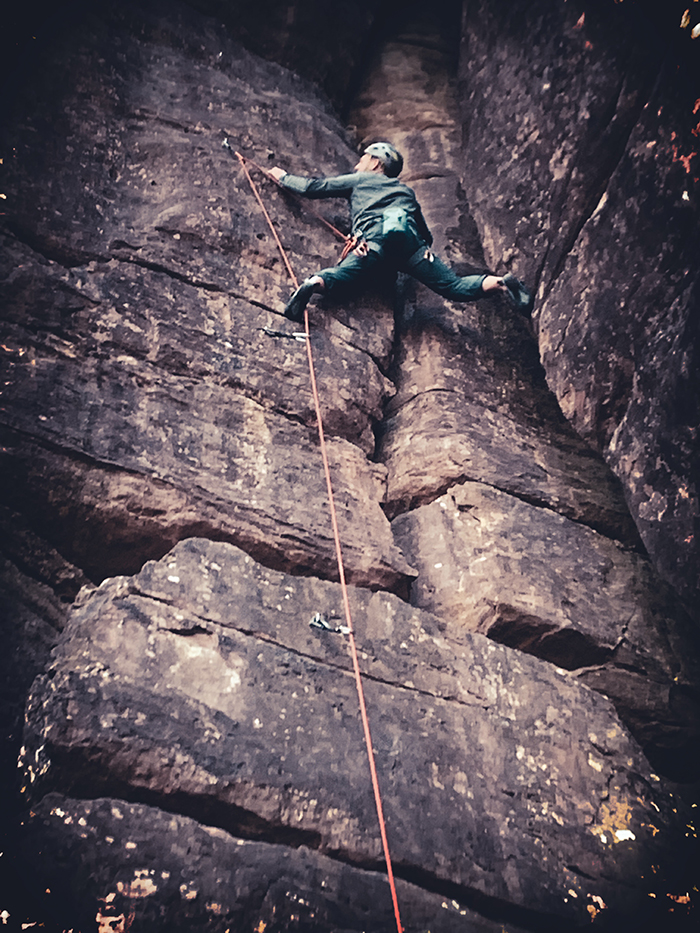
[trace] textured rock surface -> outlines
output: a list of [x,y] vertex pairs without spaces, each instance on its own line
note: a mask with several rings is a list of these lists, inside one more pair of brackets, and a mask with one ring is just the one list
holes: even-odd
[[[613,477],[565,422],[546,389],[529,329],[502,301],[450,306],[422,287],[407,283],[401,340],[393,362],[397,393],[389,403],[378,453],[388,469],[387,507],[390,515],[421,504],[463,479],[478,479],[532,501],[540,502],[626,541],[635,538],[625,503]],[[483,271],[485,265],[459,174],[461,135],[457,126],[458,98],[454,84],[443,79],[456,52],[457,17],[442,19],[429,10],[411,11],[394,41],[385,44],[373,63],[350,117],[366,141],[387,134],[407,153],[405,177],[419,195],[438,250],[459,268]]]
[[371,0],[342,0],[331,4],[323,0],[310,0],[287,4],[272,0],[258,0],[254,4],[241,0],[190,0],[188,5],[221,19],[229,32],[252,51],[266,59],[277,62],[320,85],[339,109],[343,109],[366,49],[391,4],[376,3]]
[[[0,633],[3,649],[0,659],[0,681],[2,685],[2,732],[0,738],[0,785],[5,799],[15,792],[17,752],[21,742],[26,696],[33,680],[47,666],[52,648],[56,645],[68,611],[68,602],[56,594],[75,596],[80,583],[87,582],[85,577],[35,538],[17,516],[2,509],[0,516]],[[5,810],[0,812],[3,833],[7,828],[4,824]],[[43,557],[43,566],[39,566],[39,556]]]
[[[391,903],[386,896],[386,878],[379,873],[357,869],[307,848],[245,840],[188,818],[119,799],[77,800],[49,793],[33,813],[24,841],[26,857],[41,866],[43,876],[48,878],[53,897],[37,891],[58,915],[90,925],[96,919],[107,924],[173,931],[280,930],[309,931],[372,931],[386,933],[396,928]],[[407,931],[430,929],[438,933],[468,930],[472,933],[501,933],[503,925],[480,916],[459,903],[400,880],[397,892],[411,919]],[[78,870],[67,872],[64,865],[75,865],[76,849],[82,858]],[[519,933],[520,928],[508,923],[509,933]],[[127,847],[118,846],[115,840],[127,839]]]
[[698,255],[697,55],[688,64],[655,26],[660,10],[647,11],[644,3],[629,11],[608,4],[490,1],[470,3],[466,15],[463,103],[468,140],[464,155],[466,193],[481,233],[488,262],[505,265],[539,286],[536,325],[548,381],[567,416],[579,433],[600,449],[623,483],[632,514],[657,567],[694,604],[698,594],[698,426],[700,422],[700,386],[698,382]]
[[[17,769],[17,757],[21,746],[26,698],[34,678],[45,669],[50,660],[50,652],[58,642],[70,605],[81,586],[88,583],[84,573],[67,563],[61,556],[34,535],[20,515],[0,508],[0,694],[0,849],[2,856],[0,863],[0,913],[8,912],[11,918],[9,930],[20,930],[17,911],[28,910],[25,920],[36,923],[36,898],[26,896],[24,883],[27,873],[26,865],[17,858],[19,829],[15,810],[20,786]],[[4,916],[3,925],[7,925],[8,917]]]
[[[146,557],[159,556],[180,537],[199,532],[236,541],[266,560],[304,572],[334,573],[325,484],[319,462],[303,342],[270,339],[261,332],[264,326],[280,327],[276,308],[288,290],[277,251],[243,175],[220,146],[224,128],[248,146],[278,141],[319,152],[319,135],[335,160],[325,171],[344,169],[350,158],[337,124],[308,90],[301,106],[291,104],[304,85],[288,73],[258,61],[211,30],[200,35],[205,47],[183,37],[189,21],[179,22],[179,36],[161,35],[146,16],[141,42],[118,30],[108,51],[89,33],[66,67],[68,87],[102,79],[102,86],[85,88],[90,104],[70,95],[65,120],[47,145],[36,145],[43,112],[15,130],[10,174],[13,231],[33,243],[34,251],[11,240],[5,253],[8,305],[5,345],[12,378],[3,395],[12,412],[4,422],[3,440],[16,488],[4,491],[37,516],[44,534],[70,539],[70,558],[88,567],[93,577],[137,569]],[[393,323],[386,311],[367,332],[338,320],[313,336],[313,348],[324,392],[326,429],[360,446],[334,440],[331,447],[350,580],[398,589],[411,570],[396,549],[379,505],[384,495],[384,471],[363,456],[373,445],[371,426],[391,388],[375,363],[388,356]],[[313,241],[333,251],[323,227],[307,218],[292,239],[292,260]],[[274,220],[288,226],[289,207],[270,191]],[[77,151],[90,178],[89,185],[67,169]],[[73,535],[66,535],[65,515],[72,512]],[[108,66],[100,67],[101,54],[111,56]],[[52,180],[43,182],[53,162]]]
[[[191,539],[134,578],[108,580],[75,611],[46,678],[38,678],[29,704],[23,763],[32,798],[57,790],[79,795],[116,796],[175,809],[237,835],[307,846],[361,867],[382,865],[345,638],[307,627],[315,610],[338,616],[342,599],[337,585],[268,571],[230,545]],[[389,595],[356,590],[350,595],[368,701],[373,711],[373,740],[397,870],[404,877],[420,877],[427,890],[452,885],[459,903],[484,895],[492,908],[574,924],[589,922],[588,907],[604,901],[602,928],[616,929],[623,918],[639,920],[647,909],[653,864],[681,868],[685,854],[683,807],[654,775],[607,701],[552,666],[473,634],[454,639],[441,633],[439,621]],[[684,885],[679,873],[673,894]]]
[[[345,639],[307,628],[311,613],[341,610],[303,342],[265,336],[261,328],[294,330],[281,316],[288,276],[239,166],[220,146],[225,131],[246,155],[302,173],[344,171],[355,163],[350,138],[315,86],[232,42],[220,18],[253,48],[322,82],[337,103],[359,81],[350,119],[360,140],[389,136],[399,143],[441,253],[460,269],[514,269],[540,288],[533,327],[498,300],[452,306],[402,277],[342,307],[318,304],[311,309],[312,336],[347,570],[360,633],[370,715],[407,929],[549,933],[584,929],[693,930],[691,852],[695,831],[662,778],[696,779],[697,679],[686,617],[649,570],[635,521],[655,563],[686,597],[693,589],[694,352],[689,258],[696,243],[691,108],[629,24],[640,3],[469,3],[465,8],[460,85],[455,78],[461,5],[346,3],[261,5],[196,1],[215,21],[184,7],[150,1],[107,5],[59,30],[15,92],[2,135],[2,499],[13,512],[2,527],[6,577],[2,638],[11,691],[2,695],[8,764],[18,754],[22,697],[58,638],[55,666],[34,684],[23,766],[29,812],[14,820],[0,870],[12,860],[10,930],[36,922],[41,891],[56,931],[99,925],[161,929],[390,930],[392,923]],[[263,195],[300,276],[333,261],[337,246],[307,210],[263,180]],[[62,636],[66,606],[89,578],[101,587],[83,592]],[[348,223],[344,205],[326,201],[321,210],[338,226]],[[679,177],[680,202],[665,213]],[[652,194],[654,229],[644,222]]]
[[697,629],[669,590],[661,585],[646,559],[624,550],[617,543],[556,513],[533,506],[481,484],[467,483],[453,488],[437,500],[393,521],[396,537],[419,572],[412,588],[411,601],[459,627],[478,632],[571,670],[613,699],[651,758],[682,779],[696,774],[700,708],[697,686],[700,679],[700,648]]
[[[698,144],[691,138],[672,141],[687,118],[681,105],[667,106],[665,97],[653,97],[630,138],[628,148],[594,214],[589,219],[540,311],[542,359],[564,412],[580,433],[595,442],[625,484],[627,499],[645,544],[662,572],[692,601],[697,598],[700,560],[698,544],[699,517],[698,428],[700,424],[699,289],[695,259],[699,248],[696,178],[687,178],[681,163],[683,152]],[[571,305],[571,318],[555,309]],[[664,230],[661,250],[654,232]],[[573,289],[581,297],[572,302]]]
[[543,392],[539,371],[529,371],[494,340],[447,336],[431,323],[413,326],[402,343],[397,394],[390,403],[379,452],[388,469],[387,501],[393,513],[428,502],[451,485],[475,478],[522,498],[546,506],[622,540],[634,544],[636,537],[615,478],[560,418]]

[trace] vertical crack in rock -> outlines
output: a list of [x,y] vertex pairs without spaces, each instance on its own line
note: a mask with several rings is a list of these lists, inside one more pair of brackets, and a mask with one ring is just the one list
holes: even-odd
[[[539,298],[545,299],[564,270],[567,258],[574,250],[577,241],[585,225],[606,201],[608,188],[623,159],[631,137],[643,111],[651,104],[666,65],[665,61],[659,64],[656,79],[650,69],[641,87],[636,86],[636,75],[624,74],[616,93],[612,97],[608,111],[601,114],[600,125],[605,128],[604,159],[597,161],[595,167],[598,177],[588,184],[586,202],[580,208],[568,236],[557,243],[558,258],[551,262],[552,243],[543,256],[536,280],[537,284],[546,270],[546,280],[541,288],[535,288]],[[572,188],[575,197],[580,183],[578,176],[587,169],[582,164],[571,167],[564,187],[565,192]],[[579,157],[579,163],[585,162],[585,154]],[[565,205],[568,199],[565,193],[562,201]]]
[[[682,595],[695,615],[698,494],[693,437],[699,421],[700,390],[684,359],[698,344],[697,328],[689,326],[697,300],[697,228],[696,113],[697,59],[679,30],[640,28],[666,20],[660,8],[584,11],[576,5],[559,5],[550,17],[539,2],[496,3],[471,3],[468,12],[468,40],[461,66],[464,122],[467,128],[465,186],[491,262],[503,261],[526,279],[543,270],[534,316],[547,380],[572,426],[602,452],[623,485],[628,506],[657,569]],[[535,21],[528,50],[516,40],[517,25]],[[493,107],[494,100],[507,101],[507,107]]]

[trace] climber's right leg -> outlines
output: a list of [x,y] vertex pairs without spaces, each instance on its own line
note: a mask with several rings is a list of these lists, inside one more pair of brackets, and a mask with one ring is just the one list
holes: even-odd
[[307,304],[312,295],[319,292],[329,297],[335,297],[350,289],[363,285],[372,278],[381,259],[381,248],[374,244],[368,244],[366,252],[360,254],[352,252],[336,266],[324,269],[304,281],[291,297],[285,309],[285,316],[295,321],[301,321]]

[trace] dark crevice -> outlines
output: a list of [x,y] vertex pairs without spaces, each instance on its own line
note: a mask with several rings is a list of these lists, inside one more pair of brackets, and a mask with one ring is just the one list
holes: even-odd
[[[418,173],[409,175],[411,184],[417,181],[429,181],[437,179],[451,179],[455,177],[455,173],[446,169],[444,172],[437,171],[426,173]],[[442,124],[437,123],[421,128],[424,130],[435,129],[439,130],[452,128],[452,124]]]
[[133,111],[124,113],[123,116],[125,120],[132,119],[142,123],[149,121],[182,131],[187,134],[200,135],[211,135],[211,127],[206,125],[187,123],[162,117],[156,112],[147,110],[144,108],[140,108]]
[[138,258],[111,256],[102,261],[108,261],[113,259],[145,268],[151,271],[163,274],[169,277],[192,287],[216,293],[225,293],[228,291],[221,286],[195,279],[182,273],[175,271],[160,263]]
[[506,486],[490,483],[479,477],[466,474],[462,474],[441,484],[432,491],[406,499],[400,499],[380,504],[387,517],[391,521],[420,507],[431,503],[447,493],[453,488],[468,482],[472,482],[503,493],[517,500],[544,510],[582,526],[590,529],[601,535],[616,541],[627,549],[639,553],[646,553],[640,541],[631,541],[621,535],[620,530],[614,522],[608,521],[603,518],[586,521],[569,513],[567,510],[554,508],[551,503],[537,495],[516,491]]
[[[357,344],[348,340],[342,340],[346,345],[366,355],[374,364],[382,375],[390,381],[393,381],[388,374],[392,363],[391,356],[388,362],[383,358],[378,357],[370,352],[367,348]],[[311,334],[312,339],[314,335],[312,329]]]
[[160,263],[153,261],[125,256],[112,255],[103,261],[115,260],[138,266],[167,276],[194,288],[221,294],[240,300],[281,317],[283,317],[282,313],[262,302],[247,295],[241,294],[214,283],[196,279],[174,270]]
[[[281,313],[264,303],[211,282],[200,280],[174,270],[161,263],[137,257],[120,255],[116,253],[96,253],[73,249],[54,240],[36,234],[15,224],[8,224],[9,231],[15,239],[49,262],[56,263],[66,269],[80,268],[92,262],[104,264],[114,261],[130,264],[164,275],[191,287],[217,293],[226,294],[235,299],[243,301],[282,317]],[[143,248],[118,240],[111,243],[112,249],[125,249],[137,251]],[[100,304],[85,297],[85,300],[94,305]]]
[[596,879],[578,866],[574,864],[565,866],[567,870],[584,878],[590,881],[595,881]]
[[110,243],[110,249],[114,250],[121,249],[125,249],[137,251],[144,247],[140,245],[131,244],[121,239],[116,239]]
[[40,437],[22,429],[0,423],[0,429],[5,431],[41,448],[84,464],[109,472],[121,472],[128,475],[152,479],[167,485],[175,486],[176,485],[161,477],[111,461],[103,460],[72,447],[67,447],[45,437]]
[[[373,24],[364,42],[363,53],[359,58],[351,76],[340,109],[340,119],[346,124],[373,61],[379,49],[389,41],[427,49],[447,49],[454,60],[455,71],[460,30],[459,26],[462,4],[459,0],[435,0],[428,8],[422,0],[380,0],[376,6]],[[425,21],[427,9],[431,26],[437,24],[438,37],[430,38],[425,33],[409,35],[404,34],[404,28],[414,20]]]
[[606,664],[612,654],[612,649],[598,643],[590,636],[570,628],[561,628],[540,618],[522,613],[522,611],[510,606],[498,606],[495,610],[498,619],[489,626],[488,637],[499,644],[522,651],[566,670],[574,671],[580,668]]
[[189,628],[184,628],[166,627],[164,630],[172,634],[187,638],[199,635],[209,635],[211,634],[210,630],[202,626],[196,624]]
[[396,876],[422,889],[455,901],[462,907],[474,912],[497,923],[512,923],[533,933],[575,933],[585,928],[560,916],[541,913],[486,894],[472,887],[468,887],[437,876],[425,869],[412,865],[399,864],[392,865]]
[[49,262],[55,263],[66,269],[74,268],[86,265],[91,262],[107,262],[110,258],[99,253],[95,253],[70,247],[60,243],[54,239],[34,232],[20,224],[9,220],[6,224],[6,228],[15,239]]
[[362,86],[370,64],[377,50],[386,40],[388,32],[392,27],[394,18],[400,6],[399,0],[384,0],[377,3],[372,24],[365,38],[362,48],[362,52],[349,78],[343,101],[340,106],[340,118],[343,123],[347,124],[354,101]]
[[[64,557],[82,570],[91,581],[97,583],[109,576],[137,574],[147,560],[160,560],[178,542],[190,536],[234,544],[263,566],[294,575],[328,580],[338,583],[338,573],[329,550],[326,555],[313,553],[306,537],[301,537],[293,528],[286,534],[279,530],[274,543],[262,542],[249,528],[241,532],[232,526],[229,531],[224,521],[231,507],[244,511],[255,521],[255,511],[242,504],[221,499],[212,492],[194,485],[189,490],[168,478],[92,457],[88,454],[47,439],[39,439],[25,431],[1,426],[7,454],[14,445],[22,451],[15,465],[6,457],[4,495],[9,496],[8,507],[21,510],[32,531],[48,542]],[[214,518],[191,519],[180,523],[167,520],[166,511],[126,513],[119,524],[92,504],[87,511],[73,510],[68,521],[61,507],[63,503],[52,498],[49,488],[63,488],[67,469],[61,472],[62,484],[47,484],[44,476],[41,494],[27,486],[27,470],[25,459],[32,446],[106,473],[130,475],[161,489],[179,490],[189,501],[204,501],[223,517],[220,523]],[[365,577],[359,580],[346,567],[347,583],[374,591],[387,590],[407,602],[410,589],[410,579],[386,567],[378,567],[371,583]],[[91,532],[89,546],[86,542],[87,529]],[[290,550],[296,555],[292,559],[287,556]],[[12,443],[23,439],[24,444]]]
[[94,751],[85,747],[67,749],[51,747],[46,749],[53,774],[50,790],[87,801],[105,797],[116,797],[131,803],[142,804],[187,817],[205,825],[214,826],[241,838],[295,847],[304,846],[317,850],[321,847],[322,836],[317,832],[273,824],[244,807],[212,797],[179,791],[170,792],[131,784],[110,772],[104,756],[110,754],[108,749]]

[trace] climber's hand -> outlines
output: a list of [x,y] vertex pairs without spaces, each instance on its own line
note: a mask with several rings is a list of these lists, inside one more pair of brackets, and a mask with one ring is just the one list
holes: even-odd
[[278,182],[288,172],[278,167],[273,167],[269,172]]

